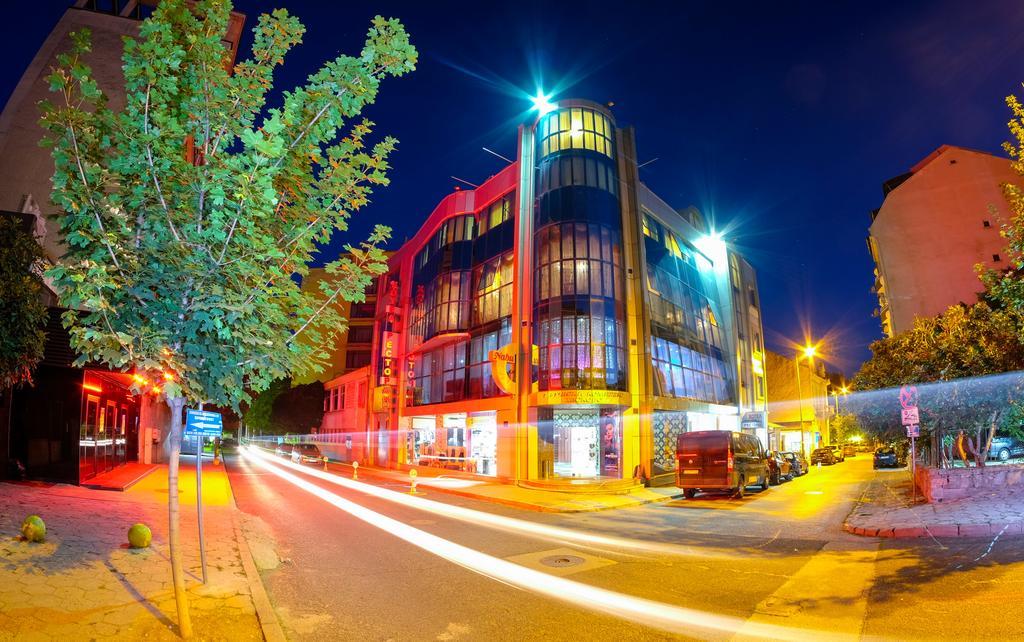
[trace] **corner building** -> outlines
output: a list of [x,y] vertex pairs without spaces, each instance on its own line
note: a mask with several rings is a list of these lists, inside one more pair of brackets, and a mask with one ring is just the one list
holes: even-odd
[[519,127],[517,160],[476,189],[452,192],[436,206],[417,234],[395,253],[380,285],[370,376],[373,388],[368,436],[375,446],[371,462],[393,468],[433,466],[525,484],[556,486],[564,484],[667,482],[674,473],[675,437],[687,430],[744,430],[758,433],[767,446],[760,318],[754,270],[711,233],[696,209],[675,211],[638,180],[633,130],[617,128],[611,112],[595,103],[565,100],[531,124]]

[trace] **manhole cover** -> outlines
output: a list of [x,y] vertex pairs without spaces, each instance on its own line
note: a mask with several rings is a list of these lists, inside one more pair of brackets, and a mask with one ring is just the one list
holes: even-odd
[[585,560],[581,557],[573,555],[552,555],[539,559],[540,563],[550,567],[561,568],[570,567],[582,564]]

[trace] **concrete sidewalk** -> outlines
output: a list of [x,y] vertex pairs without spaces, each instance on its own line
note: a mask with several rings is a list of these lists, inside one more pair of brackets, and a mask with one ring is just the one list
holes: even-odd
[[[589,512],[625,508],[658,502],[665,502],[682,496],[682,491],[676,487],[645,488],[641,486],[627,492],[613,493],[598,493],[587,491],[563,491],[532,489],[485,479],[473,478],[430,467],[419,467],[417,481],[418,492],[427,494],[437,492],[505,505],[532,511],[568,513]],[[360,466],[358,470],[359,480],[384,485],[394,489],[409,490],[410,478],[408,472],[388,470],[367,466]],[[354,470],[350,464],[331,463],[327,469],[350,479]]]
[[[0,483],[0,640],[137,639],[178,640],[167,541],[167,488],[165,469],[155,471],[126,492],[119,493],[62,485]],[[184,467],[181,520],[184,560],[195,640],[259,640],[275,638],[273,629],[268,636],[255,607],[266,596],[237,523],[237,514],[223,470],[204,471],[205,533],[209,578],[208,585],[201,584],[196,514],[194,508],[195,474]],[[29,514],[39,514],[48,526],[44,543],[30,543],[20,540],[20,521]],[[151,548],[140,550],[128,549],[127,529],[136,522],[146,523],[154,533]]]
[[967,499],[948,501],[940,503],[926,503],[919,493],[915,504],[912,500],[912,489],[909,474],[906,470],[889,471],[880,470],[866,488],[861,498],[844,523],[844,531],[863,536],[899,538],[936,537],[983,537],[1024,535],[1024,492],[1010,488],[997,492],[986,493]]

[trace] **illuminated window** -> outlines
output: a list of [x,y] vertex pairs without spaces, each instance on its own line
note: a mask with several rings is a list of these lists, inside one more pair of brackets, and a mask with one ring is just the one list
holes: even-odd
[[618,232],[597,224],[577,222],[548,225],[538,232],[536,244],[538,256],[535,278],[535,342],[539,347],[539,385],[541,390],[574,389],[624,389],[626,384],[626,364],[624,356],[625,333],[622,318],[622,303],[625,299],[620,238]]
[[642,218],[642,227],[644,235],[659,242],[661,233],[660,226],[645,214]]
[[542,118],[538,128],[540,141],[541,158],[548,154],[569,149],[583,149],[597,152],[613,158],[612,133],[613,129],[607,117],[599,111],[586,108],[574,107],[552,113]]
[[514,259],[513,252],[507,252],[476,267],[473,272],[473,290],[472,325],[479,325],[511,315],[513,292],[512,288]]
[[489,358],[490,352],[511,343],[511,319],[507,317],[502,320],[498,329],[475,336],[471,339],[470,346],[468,392],[468,398],[484,398],[497,396],[505,394],[495,384],[491,375],[492,366]]
[[478,235],[481,235],[510,219],[512,215],[514,193],[510,193],[479,212],[477,220]]

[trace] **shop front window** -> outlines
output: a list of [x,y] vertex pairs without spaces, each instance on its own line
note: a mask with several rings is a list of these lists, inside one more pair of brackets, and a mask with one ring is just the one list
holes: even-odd
[[554,407],[543,412],[546,418],[541,421],[540,439],[551,441],[553,449],[553,462],[552,471],[554,476],[572,478],[621,477],[621,436],[620,411],[615,408],[604,408]]
[[469,418],[469,455],[471,460],[470,464],[476,473],[486,475],[493,476],[497,474],[496,458],[497,452],[497,428],[496,413],[491,412],[471,414]]

